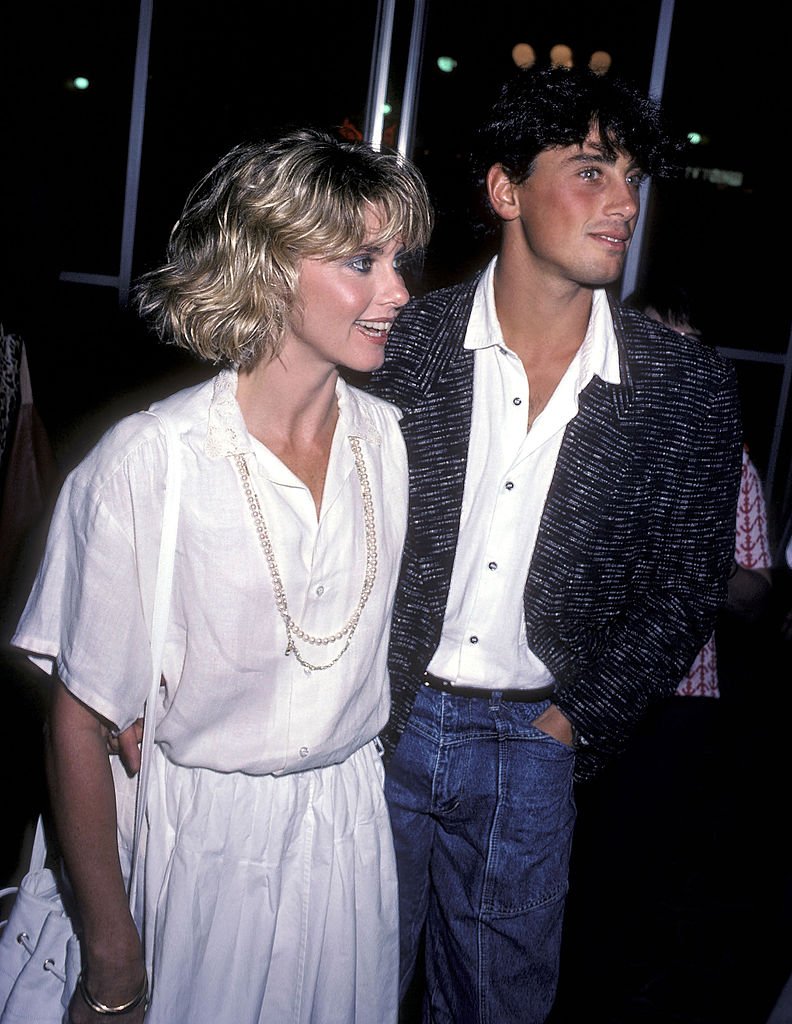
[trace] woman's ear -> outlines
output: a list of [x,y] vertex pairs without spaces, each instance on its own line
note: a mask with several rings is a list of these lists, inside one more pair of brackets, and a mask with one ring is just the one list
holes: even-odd
[[519,204],[515,195],[516,187],[501,164],[494,164],[487,173],[486,182],[489,201],[495,213],[503,220],[513,220],[519,216]]

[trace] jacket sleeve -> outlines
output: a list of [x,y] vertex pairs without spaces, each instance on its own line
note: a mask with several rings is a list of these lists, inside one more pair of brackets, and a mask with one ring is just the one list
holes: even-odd
[[[660,400],[642,395],[642,452],[636,459],[636,479],[641,481],[643,508],[635,513],[630,561],[624,568],[616,614],[581,623],[578,638],[570,625],[565,652],[554,667],[561,686],[556,703],[572,722],[578,736],[577,779],[591,778],[603,760],[619,752],[652,703],[671,695],[714,628],[717,612],[726,599],[729,568],[734,554],[736,513],[741,470],[742,432],[736,377],[732,365],[713,357],[681,380],[661,380],[654,389]],[[604,559],[619,560],[620,532],[613,530],[612,550],[598,553]],[[609,580],[605,574],[601,586],[599,602],[607,607]]]

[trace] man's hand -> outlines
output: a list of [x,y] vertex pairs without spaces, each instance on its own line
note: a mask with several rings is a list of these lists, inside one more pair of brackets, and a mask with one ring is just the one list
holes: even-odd
[[546,710],[534,720],[533,725],[562,743],[570,747],[574,745],[572,725],[566,716],[552,703]]
[[112,730],[108,732],[107,744],[109,753],[118,755],[128,775],[132,778],[139,771],[141,760],[140,744],[142,740],[143,728],[143,719],[141,718],[121,733],[117,733]]

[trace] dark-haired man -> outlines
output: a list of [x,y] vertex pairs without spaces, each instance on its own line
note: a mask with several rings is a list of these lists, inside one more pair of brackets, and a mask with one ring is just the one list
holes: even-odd
[[666,133],[658,106],[623,82],[582,69],[520,70],[508,81],[475,138],[475,166],[501,234],[497,256],[475,279],[411,302],[390,334],[384,368],[373,376],[373,387],[401,407],[411,466],[410,522],[391,637],[392,716],[383,738],[387,761],[386,783],[399,865],[403,992],[407,991],[425,926],[425,1020],[440,1024],[539,1024],[549,1013],[557,986],[561,930],[574,818],[573,779],[588,780],[604,760],[617,754],[651,703],[672,693],[712,628],[731,564],[741,453],[741,427],[734,371],[715,352],[609,300],[606,287],[620,276],[638,215],[643,177],[670,173],[679,149]]

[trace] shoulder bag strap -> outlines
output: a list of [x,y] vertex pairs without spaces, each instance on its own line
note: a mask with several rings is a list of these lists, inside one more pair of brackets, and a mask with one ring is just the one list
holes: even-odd
[[169,613],[178,519],[181,482],[181,461],[177,431],[169,417],[153,412],[164,426],[168,453],[165,498],[157,577],[153,608],[151,637],[152,675],[149,693],[145,708],[145,716],[136,803],[134,839],[129,887],[129,901],[131,909],[135,906],[141,840],[148,793],[161,674],[162,658]]

